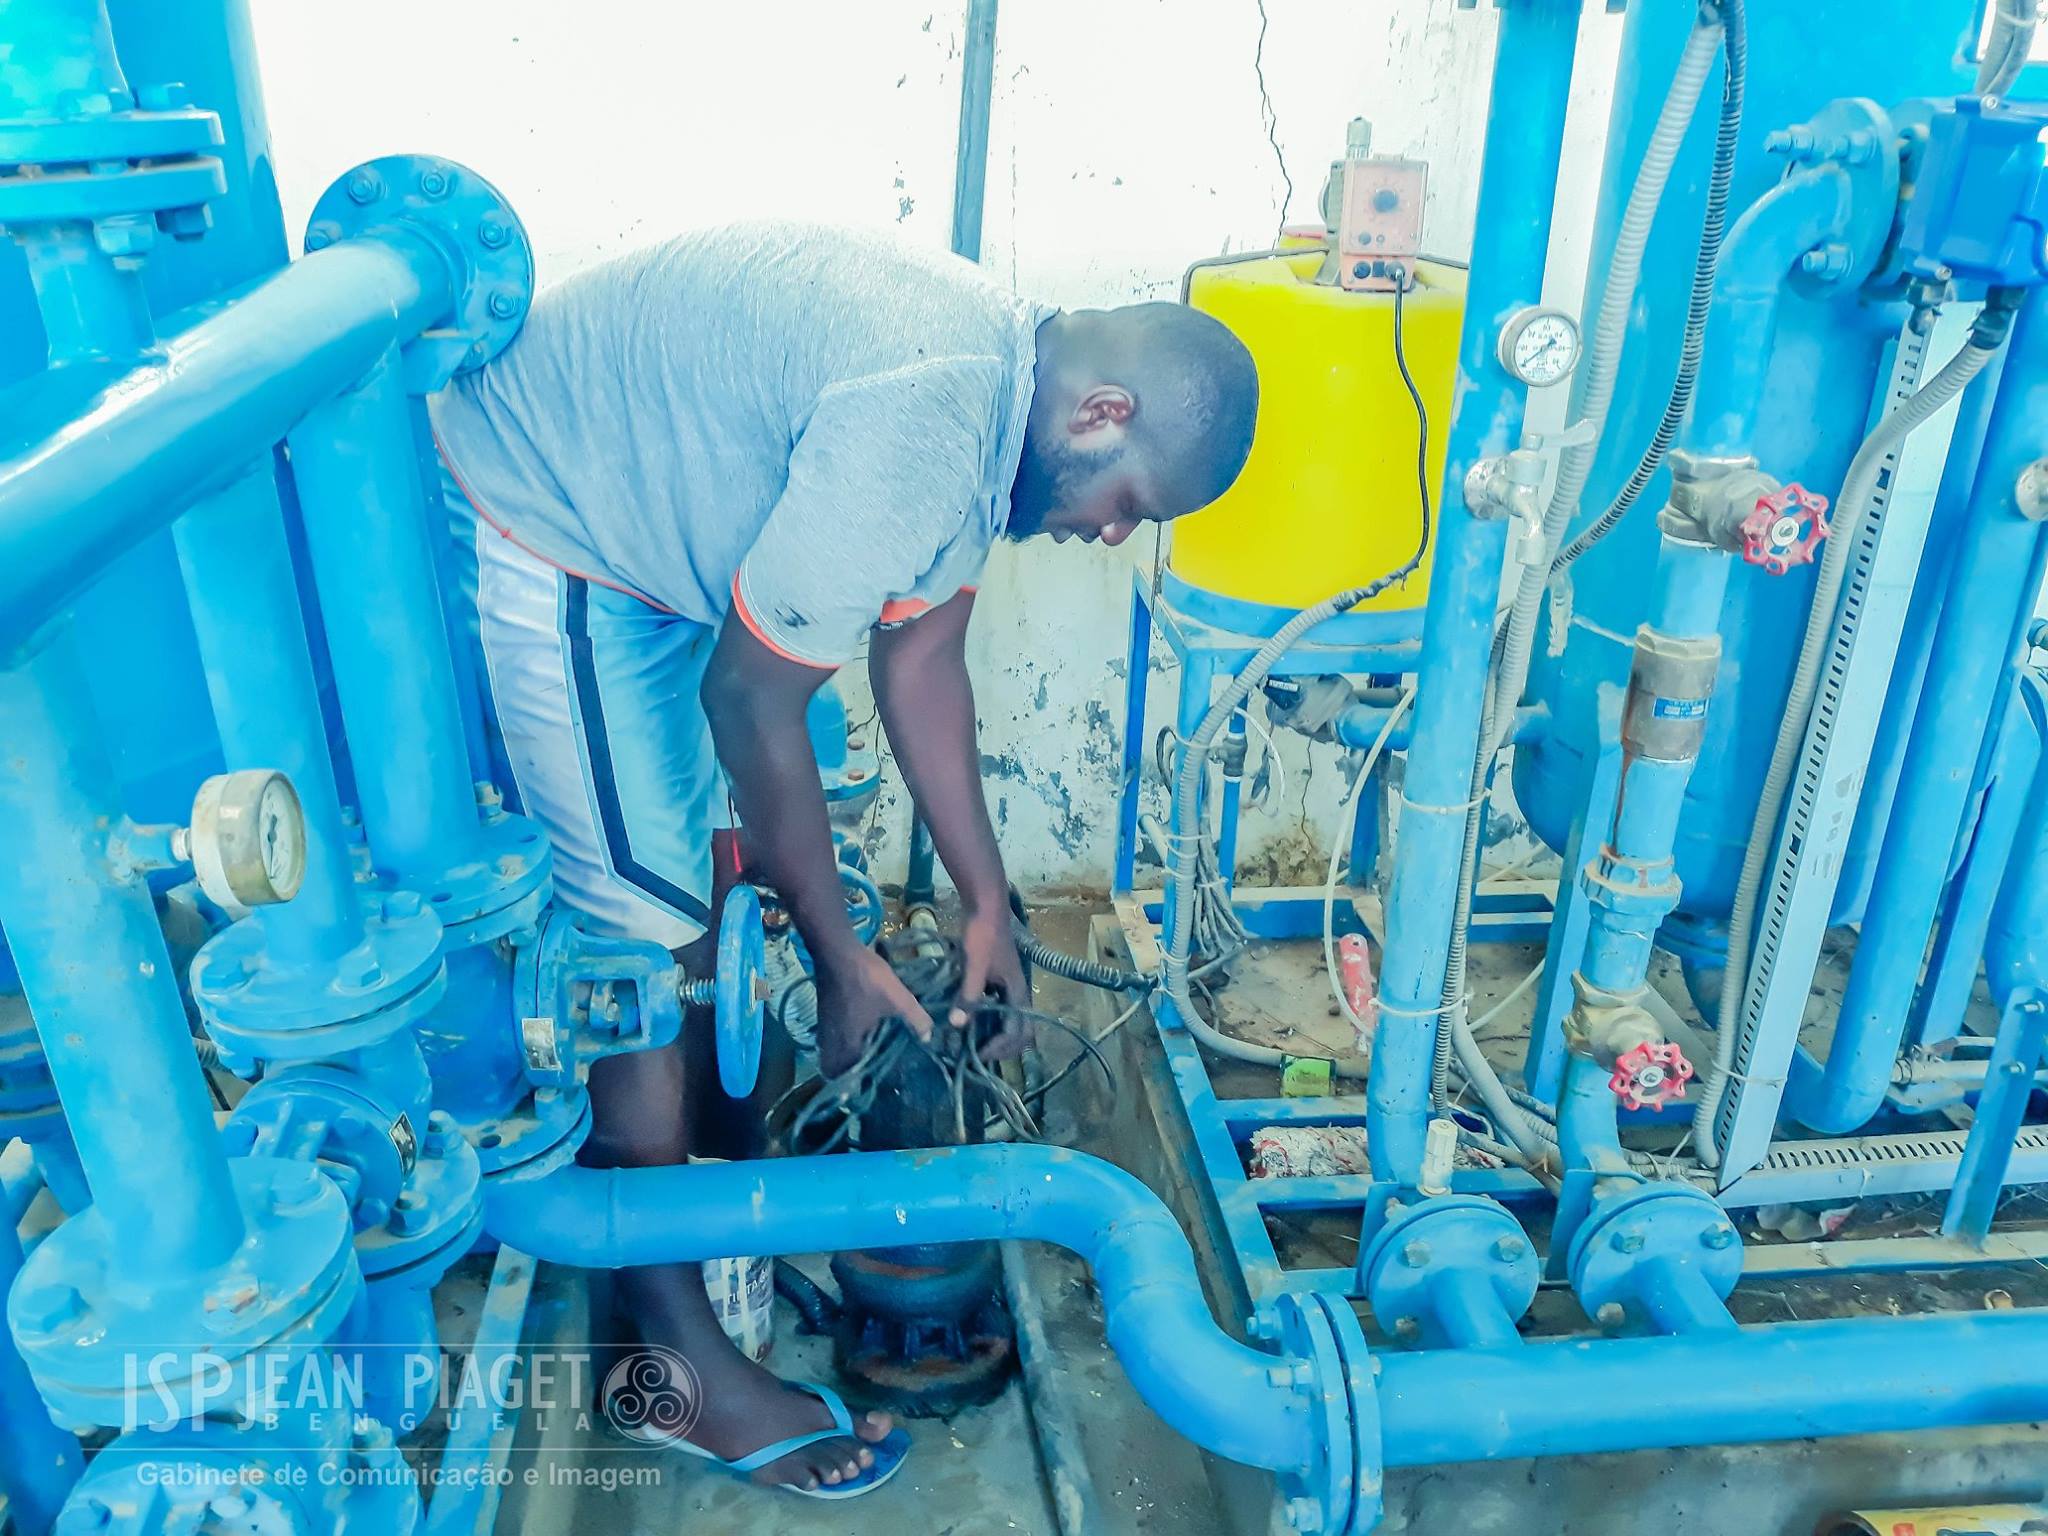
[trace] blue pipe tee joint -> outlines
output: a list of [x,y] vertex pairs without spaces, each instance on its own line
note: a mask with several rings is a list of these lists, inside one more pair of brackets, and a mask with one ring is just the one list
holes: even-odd
[[1614,1184],[1595,1194],[1593,1210],[1571,1241],[1568,1262],[1573,1287],[1587,1315],[1609,1330],[1673,1334],[1705,1328],[1731,1328],[1736,1326],[1723,1303],[1739,1279],[1743,1265],[1740,1236],[1719,1205],[1704,1192],[1685,1185],[1659,1182],[1632,1188]]
[[1477,1196],[1447,1196],[1404,1208],[1388,1220],[1361,1256],[1360,1271],[1376,1317],[1401,1343],[1429,1347],[1480,1347],[1517,1342],[1516,1324],[1532,1303],[1540,1282],[1540,1264],[1516,1219],[1501,1205]]

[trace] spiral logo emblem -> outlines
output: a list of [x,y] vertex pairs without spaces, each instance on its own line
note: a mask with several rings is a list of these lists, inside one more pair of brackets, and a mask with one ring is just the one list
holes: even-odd
[[645,1346],[623,1356],[605,1375],[601,1400],[614,1427],[624,1436],[649,1443],[660,1443],[683,1437],[694,1426],[702,1405],[702,1385],[692,1365],[677,1352],[658,1346]]

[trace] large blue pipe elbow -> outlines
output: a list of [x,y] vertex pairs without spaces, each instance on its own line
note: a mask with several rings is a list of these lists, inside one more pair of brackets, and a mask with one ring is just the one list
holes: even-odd
[[487,1194],[487,1228],[501,1242],[552,1262],[588,1267],[634,1266],[729,1257],[1002,1239],[1041,1240],[1069,1249],[1091,1265],[1102,1301],[1108,1338],[1139,1394],[1171,1428],[1219,1456],[1268,1469],[1304,1469],[1313,1451],[1305,1399],[1288,1381],[1288,1362],[1227,1337],[1208,1312],[1189,1242],[1157,1196],[1131,1175],[1098,1158],[1063,1148],[1015,1145],[617,1170],[570,1167],[538,1181],[495,1184]]
[[1757,200],[1732,227],[1718,263],[1707,332],[1709,344],[1700,364],[1693,407],[1682,441],[1691,451],[1708,455],[1739,455],[1750,451],[1774,346],[1778,314],[1788,274],[1804,253],[1827,240],[1850,214],[1853,185],[1840,167],[1822,166],[1798,170]]

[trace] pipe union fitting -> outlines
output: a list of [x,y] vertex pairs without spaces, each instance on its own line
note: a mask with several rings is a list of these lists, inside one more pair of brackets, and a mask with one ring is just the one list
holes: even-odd
[[1670,636],[1644,626],[1637,635],[1621,730],[1624,749],[1633,756],[1664,762],[1688,762],[1698,757],[1704,736],[1708,706],[1717,675],[1721,648],[1718,636]]

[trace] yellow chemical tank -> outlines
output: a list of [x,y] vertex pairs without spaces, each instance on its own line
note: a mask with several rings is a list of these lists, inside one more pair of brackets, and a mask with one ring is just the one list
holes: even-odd
[[[1413,553],[1420,527],[1416,414],[1395,361],[1392,293],[1349,292],[1315,283],[1320,251],[1196,270],[1189,291],[1189,303],[1223,321],[1250,349],[1259,370],[1261,397],[1253,447],[1243,473],[1224,498],[1174,523],[1169,567],[1194,587],[1238,600],[1297,610],[1398,568]],[[1427,410],[1431,500],[1441,484],[1464,300],[1464,273],[1425,262],[1403,304],[1402,348]],[[1428,556],[1414,577],[1363,605],[1364,610],[1406,609],[1423,604],[1430,567]]]

